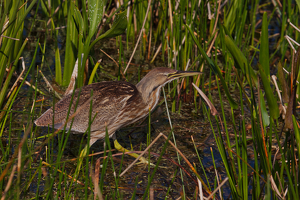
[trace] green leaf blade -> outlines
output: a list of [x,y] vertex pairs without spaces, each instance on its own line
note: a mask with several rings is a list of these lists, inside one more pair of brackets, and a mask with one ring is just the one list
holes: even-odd
[[89,48],[90,49],[94,46],[96,42],[97,42],[101,39],[115,37],[120,35],[124,33],[127,27],[127,23],[128,23],[126,14],[127,12],[126,10],[118,14],[116,14],[116,17],[111,28],[103,34],[101,35],[93,41]]
[[100,22],[101,22],[104,11],[104,6],[106,5],[106,1],[104,0],[88,0],[89,17],[90,25],[89,37],[91,38],[95,33]]
[[262,25],[261,40],[259,57],[259,61],[263,68],[268,79],[270,79],[270,75],[269,58],[269,43],[268,26],[267,13],[265,12],[264,11]]
[[259,65],[259,70],[260,74],[264,89],[267,100],[268,105],[269,109],[270,115],[273,119],[277,119],[279,116],[279,110],[276,98],[273,93],[273,91],[270,85],[270,82],[268,78],[261,65]]
[[249,83],[251,81],[251,77],[254,83],[257,83],[257,77],[252,67],[248,66],[248,63],[246,58],[244,55],[231,38],[227,35],[225,37],[225,44],[227,48],[237,63],[238,64],[237,67],[242,70],[242,72],[247,78]]
[[127,27],[127,14],[126,16],[127,11],[126,10],[118,14],[116,14],[116,16],[112,26],[109,30],[100,36],[102,40],[104,38],[109,38],[118,36],[124,33]]

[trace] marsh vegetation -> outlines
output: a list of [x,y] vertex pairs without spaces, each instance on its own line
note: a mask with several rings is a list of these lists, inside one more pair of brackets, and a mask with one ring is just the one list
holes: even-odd
[[[179,199],[295,199],[299,199],[300,151],[298,71],[300,64],[300,53],[298,49],[300,38],[299,24],[300,0],[260,0],[210,0],[188,1],[160,0],[108,1],[50,0],[10,1],[0,0],[0,107],[0,189],[2,199]],[[135,165],[123,174],[124,170],[133,162],[133,158],[115,151],[108,137],[87,148],[87,156],[80,157],[89,137],[89,130],[84,134],[75,134],[64,129],[60,130],[49,127],[37,127],[32,122],[63,97],[65,89],[69,85],[75,63],[78,58],[77,88],[96,82],[107,81],[126,81],[136,84],[154,67],[167,67],[184,71],[201,71],[201,76],[189,77],[168,83],[165,87],[157,108],[147,118],[117,132],[117,137],[121,144],[137,153],[142,153],[155,139],[154,143],[144,156],[155,166],[143,166]],[[196,87],[200,88],[216,108],[214,113]]]

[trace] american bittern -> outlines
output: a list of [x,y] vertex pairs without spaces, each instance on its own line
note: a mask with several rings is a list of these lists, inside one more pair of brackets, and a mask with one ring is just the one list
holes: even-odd
[[[96,83],[85,86],[80,89],[76,89],[74,95],[69,115],[70,116],[75,113],[71,130],[82,133],[86,132],[89,126],[89,117],[91,113],[92,120],[95,115],[93,122],[90,126],[90,146],[99,139],[103,139],[105,136],[107,127],[109,137],[114,137],[115,148],[121,151],[127,151],[117,141],[114,136],[116,131],[122,127],[129,125],[147,116],[149,112],[149,108],[153,111],[159,100],[161,88],[167,83],[173,80],[181,77],[197,75],[201,73],[199,72],[179,71],[167,68],[155,68],[148,73],[136,86],[130,83],[121,81],[113,81]],[[54,118],[54,128],[59,128],[66,123],[66,128],[70,130],[71,120],[66,121],[69,108],[72,97],[71,93],[55,104],[55,113],[51,107],[34,122],[38,126],[51,126]],[[76,111],[75,110],[78,97],[79,94],[79,98]],[[90,113],[90,104],[92,100],[92,108]],[[137,157],[137,154],[130,154],[134,157]],[[91,98],[91,90],[93,90],[93,95]]]

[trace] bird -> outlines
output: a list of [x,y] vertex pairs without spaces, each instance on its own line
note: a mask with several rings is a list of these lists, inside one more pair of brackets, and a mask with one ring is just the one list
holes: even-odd
[[[109,137],[113,139],[115,148],[120,151],[125,152],[129,152],[118,143],[115,134],[116,131],[121,128],[134,123],[141,119],[145,118],[149,113],[149,108],[151,112],[157,106],[160,96],[161,88],[168,83],[181,77],[192,76],[201,74],[201,72],[185,71],[180,71],[170,68],[158,67],[153,69],[144,76],[141,81],[135,85],[124,81],[106,81],[87,85],[77,89],[72,93],[67,95],[54,105],[54,111],[51,107],[37,119],[35,121],[36,126],[47,126],[51,127],[54,123],[54,129],[60,129],[66,125],[66,130],[70,130],[79,133],[85,133],[90,127],[90,138],[89,145],[92,146],[97,140],[104,139],[107,131]],[[139,160],[143,163],[147,162],[143,157]],[[132,153],[131,156],[138,158],[137,154]],[[91,119],[93,120],[90,125]],[[92,108],[90,109],[91,104]]]

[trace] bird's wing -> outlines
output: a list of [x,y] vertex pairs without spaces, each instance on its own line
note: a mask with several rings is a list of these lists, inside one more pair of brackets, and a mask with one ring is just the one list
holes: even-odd
[[[126,82],[117,82],[104,82],[92,84],[84,87],[80,90],[80,89],[75,90],[70,112],[69,117],[74,119],[71,130],[79,132],[85,132],[89,125],[89,118],[91,115],[91,120],[94,120],[90,131],[94,131],[105,128],[105,122],[109,124],[113,123],[114,118],[115,118],[120,110],[125,107],[129,100],[131,100],[137,96],[139,96],[139,93],[134,85]],[[55,129],[65,124],[70,104],[72,98],[72,94],[69,94],[57,103],[55,104],[54,109],[54,114],[52,108],[48,109],[42,116],[35,121],[35,124],[39,126],[51,126],[54,118]],[[68,120],[67,125],[68,130],[71,124],[71,120]],[[91,99],[92,101],[92,109],[90,114],[90,109]],[[91,92],[93,89],[93,95],[91,98]]]

